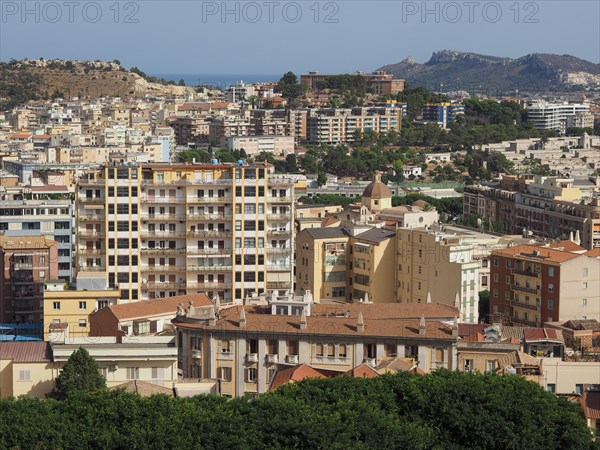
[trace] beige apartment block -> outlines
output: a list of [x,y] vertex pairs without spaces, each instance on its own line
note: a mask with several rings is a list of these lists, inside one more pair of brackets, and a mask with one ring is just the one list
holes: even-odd
[[309,293],[299,297],[273,297],[267,304],[226,307],[206,307],[182,309],[173,321],[178,333],[178,344],[180,348],[180,367],[184,378],[198,378],[219,379],[222,394],[229,397],[238,397],[246,393],[261,394],[268,390],[275,375],[279,371],[302,364],[307,364],[314,368],[342,374],[364,363],[374,367],[387,360],[399,357],[418,360],[418,368],[427,373],[442,367],[454,371],[457,366],[456,350],[457,326],[451,324],[457,309],[439,304],[420,305],[418,309],[411,305],[384,304],[313,305]]
[[[430,229],[412,229],[398,228],[396,232],[396,282],[395,291],[397,301],[401,303],[424,303],[433,299],[437,302],[452,305],[460,308],[460,320],[464,322],[478,323],[478,294],[480,290],[480,261],[475,258],[473,243],[463,242],[460,235],[453,232],[447,232],[440,227]],[[469,236],[465,233],[464,239]]]
[[79,271],[100,271],[105,273],[111,286],[119,286],[122,299],[131,301],[205,292],[212,298],[217,294],[223,302],[239,301],[251,293],[292,290],[292,254],[294,238],[294,181],[289,177],[271,174],[272,167],[263,165],[241,166],[229,164],[153,164],[129,165],[112,165],[91,173],[79,182],[77,194],[77,263]]

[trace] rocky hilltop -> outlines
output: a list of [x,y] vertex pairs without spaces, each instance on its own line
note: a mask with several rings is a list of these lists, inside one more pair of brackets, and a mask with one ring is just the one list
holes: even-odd
[[95,98],[106,96],[128,98],[150,95],[164,97],[191,95],[195,90],[190,87],[172,85],[165,82],[153,82],[136,72],[128,71],[121,66],[119,62],[55,60],[38,59],[34,60],[11,61],[7,63],[0,62],[0,108],[6,108],[25,101],[61,97],[67,99],[75,97],[84,98]]
[[542,54],[531,54],[515,59],[448,50],[434,52],[429,61],[424,64],[417,63],[410,57],[398,63],[383,66],[376,70],[383,70],[416,85],[423,85],[435,90],[441,87],[444,91],[457,90],[481,92],[513,94],[517,91],[535,93],[581,91],[600,91],[600,64],[596,64],[568,55]]

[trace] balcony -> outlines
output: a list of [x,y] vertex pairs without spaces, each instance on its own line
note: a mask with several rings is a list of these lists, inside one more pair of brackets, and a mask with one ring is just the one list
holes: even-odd
[[151,282],[142,283],[141,286],[142,290],[153,291],[161,291],[173,289],[181,290],[186,288],[186,282],[161,282],[155,281]]
[[230,265],[189,265],[184,268],[190,272],[230,272],[234,266]]
[[446,362],[433,362],[431,363],[431,367],[433,370],[442,369],[447,369],[448,367],[448,363]]
[[265,358],[265,359],[267,363],[274,364],[278,363],[278,354],[267,354]]
[[292,285],[292,281],[267,281],[266,286],[267,284],[267,289],[291,289]]
[[292,217],[291,212],[289,213],[271,213],[267,214],[267,219],[270,220],[276,220],[291,221]]
[[221,282],[215,281],[217,282],[188,282],[186,287],[189,289],[212,290],[213,289],[229,289],[232,287],[232,283],[223,281]]
[[204,255],[223,256],[231,256],[232,252],[232,248],[226,249],[228,248],[193,248],[191,249],[187,249],[187,255],[196,255],[200,256]]
[[200,359],[201,357],[201,351],[197,349],[193,349],[191,352],[191,355],[192,359]]
[[140,215],[142,221],[156,221],[179,220],[186,220],[186,214],[179,214],[175,213],[175,214],[168,213],[160,214],[155,214],[143,213]]
[[185,248],[160,248],[156,247],[154,248],[141,248],[141,253],[145,255],[164,255],[183,254],[187,253]]
[[185,203],[186,199],[182,197],[159,197],[144,195],[143,194],[140,198],[141,201],[148,204],[170,204]]
[[514,284],[513,287],[514,290],[521,291],[523,292],[536,294],[539,291],[535,288],[533,288],[517,285],[519,284]]
[[288,355],[285,357],[285,361],[288,365],[289,364],[297,365],[299,361],[299,356],[297,355]]
[[228,351],[229,352],[218,352],[216,356],[217,356],[217,359],[224,360],[233,360],[233,353]]
[[212,204],[217,203],[228,203],[232,202],[232,196],[214,197],[203,197],[187,196],[187,203],[191,203],[204,204],[208,203]]
[[19,263],[13,263],[12,268],[14,270],[32,270],[33,268],[33,263],[31,262],[23,262]]
[[290,265],[266,265],[267,271],[274,272],[280,271],[281,272],[287,272],[292,270],[292,266]]
[[80,203],[87,204],[95,204],[104,205],[105,201],[105,197],[84,197],[82,196],[77,198]]
[[79,214],[77,219],[81,222],[98,221],[104,221],[105,217],[103,215],[93,214]]
[[106,271],[106,267],[105,266],[91,265],[89,266],[79,266],[78,271],[88,271],[97,272]]
[[511,320],[511,321],[514,325],[515,323],[518,324],[527,325],[533,327],[537,327],[538,325],[539,324],[535,321],[533,321],[528,319],[512,317]]
[[78,234],[80,238],[87,239],[91,239],[104,238],[104,233],[97,231],[80,231]]
[[258,354],[256,353],[247,353],[245,359],[247,363],[257,363],[258,361]]
[[143,230],[140,232],[141,238],[155,238],[159,239],[161,238],[165,239],[172,238],[185,238],[185,232],[181,230],[182,231],[155,231]]
[[539,273],[528,270],[523,270],[515,268],[513,268],[512,271],[513,274],[522,275],[524,276],[536,278],[539,277]]
[[188,237],[195,237],[206,238],[211,237],[220,238],[231,237],[233,233],[229,230],[195,230],[193,231],[188,231],[187,234]]
[[185,271],[185,267],[175,264],[177,265],[157,265],[141,266],[140,271],[144,273],[169,272],[174,272]]
[[267,250],[267,254],[277,254],[281,255],[284,254],[288,254],[292,251],[292,247],[268,247]]
[[187,220],[192,222],[205,221],[213,221],[232,220],[232,214],[228,213],[222,213],[210,214],[187,214]]
[[377,359],[375,358],[365,358],[363,362],[374,368],[375,367],[377,366]]
[[292,197],[282,196],[278,196],[276,197],[269,197],[268,200],[269,203],[291,203],[293,202],[293,198]]
[[78,253],[82,256],[85,255],[103,255],[106,253],[105,249],[89,248],[82,248],[84,249],[79,249]]
[[290,236],[292,235],[292,231],[290,230],[268,230],[267,232],[267,236],[276,236],[274,237],[281,236]]
[[514,307],[519,308],[523,308],[535,311],[539,310],[540,305],[534,304],[525,303],[514,301],[512,301],[511,304]]

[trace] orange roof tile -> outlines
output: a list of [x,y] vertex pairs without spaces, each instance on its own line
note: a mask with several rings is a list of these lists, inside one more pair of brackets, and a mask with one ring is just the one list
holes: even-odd
[[358,366],[344,373],[352,377],[359,378],[372,378],[376,377],[380,375],[376,370],[366,363],[363,363]]
[[340,219],[332,217],[326,217],[321,223],[321,227],[329,227],[334,225],[340,222]]
[[562,240],[562,241],[550,243],[549,247],[555,249],[568,252],[584,252],[586,248],[584,248],[572,241],[568,240]]
[[29,362],[46,362],[51,361],[49,346],[48,342],[2,342],[0,345],[0,360],[11,360],[18,363]]
[[214,305],[204,292],[199,294],[193,294],[170,297],[162,299],[148,300],[140,301],[126,304],[107,306],[118,320],[127,320],[150,317],[168,314],[172,312],[175,316],[179,303],[183,303],[186,308],[191,300],[194,306],[207,306]]
[[[557,250],[546,247],[522,244],[517,246],[492,251],[492,255],[499,255],[507,257],[513,257],[517,256],[535,259],[546,262],[562,263],[581,256],[581,255],[564,251]],[[533,252],[537,252],[535,256]]]
[[274,377],[271,383],[270,390],[273,390],[282,385],[287,383],[301,381],[307,378],[325,378],[327,377],[307,364],[302,364],[286,369],[277,372]]
[[594,258],[600,258],[600,247],[597,247],[593,249],[586,252],[585,255]]
[[583,400],[584,414],[587,419],[600,419],[600,391],[586,391],[582,399]]
[[172,389],[167,387],[152,383],[139,380],[132,380],[125,383],[119,384],[108,389],[113,390],[123,389],[127,392],[135,393],[141,396],[146,397],[158,394],[164,394],[170,396],[174,396]]

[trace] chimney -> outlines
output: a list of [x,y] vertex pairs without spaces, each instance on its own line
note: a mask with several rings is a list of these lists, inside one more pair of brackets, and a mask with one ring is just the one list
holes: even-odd
[[426,303],[431,303],[432,301],[430,292],[428,290],[427,296]]
[[300,329],[302,330],[306,330],[307,326],[307,321],[306,310],[307,309],[303,308],[300,320]]
[[424,315],[422,315],[420,319],[419,326],[419,336],[425,336],[426,332],[426,324]]
[[452,336],[454,337],[458,337],[458,317],[454,315],[454,319],[452,327]]
[[245,328],[246,326],[246,316],[244,307],[242,306],[240,310],[239,327],[241,328]]
[[357,325],[357,331],[360,332],[364,332],[365,327],[364,320],[363,316],[362,311],[359,311]]

